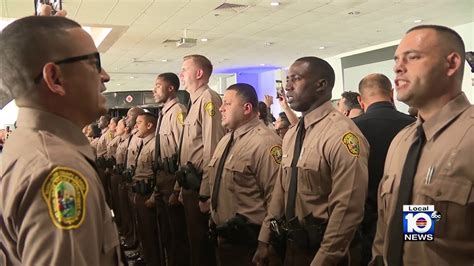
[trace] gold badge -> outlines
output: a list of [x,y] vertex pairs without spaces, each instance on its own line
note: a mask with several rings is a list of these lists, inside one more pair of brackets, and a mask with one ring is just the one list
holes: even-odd
[[342,140],[343,143],[346,147],[349,153],[353,156],[354,156],[358,157],[360,153],[360,144],[359,139],[355,134],[351,132],[348,132],[343,135]]
[[277,164],[281,164],[282,158],[282,149],[280,145],[274,145],[276,146],[272,146],[270,150],[270,154],[271,154],[274,160]]
[[209,116],[213,117],[215,114],[216,113],[214,104],[211,102],[207,102],[209,103],[206,103],[204,107],[206,111],[209,115]]
[[79,173],[71,169],[63,167],[56,167],[48,176],[44,182],[42,188],[42,195],[48,207],[50,217],[54,225],[60,229],[72,229],[79,228],[84,221],[86,209],[85,203],[88,190],[88,185],[84,177]]
[[184,112],[180,112],[179,114],[178,112],[177,119],[178,123],[182,125],[184,125],[184,122],[186,115]]

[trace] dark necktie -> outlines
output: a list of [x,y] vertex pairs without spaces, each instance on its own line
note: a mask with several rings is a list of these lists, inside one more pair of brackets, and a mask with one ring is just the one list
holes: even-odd
[[141,152],[144,145],[144,142],[142,138],[141,141],[138,151],[137,156],[136,154],[135,165],[133,166],[137,167],[138,163],[139,156]]
[[125,154],[125,156],[124,165],[127,166],[128,160],[128,155],[129,149],[128,149],[130,145],[131,141],[131,139],[132,139],[134,135],[132,134],[131,134],[128,139],[127,148]]
[[156,133],[155,145],[154,164],[154,171],[157,172],[159,163],[157,162],[161,161],[160,139],[160,135],[159,133],[162,121],[163,115],[163,114],[161,111],[161,109],[159,109],[159,117],[157,122]]
[[402,214],[403,205],[411,203],[411,198],[414,178],[424,143],[425,145],[426,139],[422,125],[419,125],[417,129],[417,139],[411,146],[407,154],[402,173],[396,207],[389,230],[389,236],[387,242],[389,246],[387,260],[389,266],[398,266],[403,264],[403,246],[404,242],[403,237],[403,212]]
[[218,167],[216,171],[216,173],[214,185],[212,193],[211,202],[212,209],[216,211],[217,210],[218,196],[219,189],[223,171],[224,165],[232,144],[234,136],[234,132],[232,132],[230,136],[230,138],[225,148],[221,158],[219,162]]
[[291,176],[288,194],[286,210],[286,217],[287,221],[291,220],[295,215],[295,210],[297,190],[297,180],[298,172],[297,163],[300,156],[304,138],[305,134],[304,117],[301,117],[298,126],[297,136],[296,136],[294,152],[293,157],[291,164]]
[[[181,133],[180,137],[178,150],[177,155],[178,153],[177,163],[179,167],[181,164],[181,153],[183,141],[184,136],[185,132],[185,126],[183,125],[182,133]],[[187,106],[187,111],[188,115],[190,113],[190,109],[192,105],[192,101],[191,98],[189,98]]]

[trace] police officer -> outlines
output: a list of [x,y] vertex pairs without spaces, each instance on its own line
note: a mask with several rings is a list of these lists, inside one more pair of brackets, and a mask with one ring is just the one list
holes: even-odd
[[119,195],[119,185],[121,181],[121,176],[117,174],[115,170],[116,166],[116,154],[118,146],[121,141],[121,135],[123,135],[125,126],[122,120],[121,124],[119,129],[118,126],[120,118],[116,117],[111,118],[108,128],[110,132],[114,136],[107,146],[107,162],[108,172],[110,176],[109,190],[110,190],[111,201],[110,204],[114,212],[115,220],[120,231],[122,224],[119,202],[120,202]]
[[389,145],[397,133],[405,127],[415,121],[411,116],[402,113],[396,110],[391,100],[393,95],[392,85],[388,77],[382,74],[376,73],[365,76],[359,83],[359,101],[365,113],[353,119],[354,123],[357,125],[368,141],[370,145],[370,152],[368,164],[369,177],[368,184],[368,195],[364,212],[364,219],[361,224],[362,244],[362,265],[367,265],[371,258],[371,249],[375,233],[377,217],[377,189],[380,181],[383,175],[383,169],[385,160]]
[[156,77],[154,88],[154,97],[156,102],[163,105],[157,127],[157,136],[159,145],[154,146],[159,150],[155,150],[155,169],[157,177],[156,182],[157,182],[154,195],[150,200],[156,201],[159,235],[161,246],[166,250],[168,257],[168,265],[189,265],[189,252],[184,213],[184,209],[177,197],[180,192],[179,187],[174,191],[174,186],[176,181],[175,174],[178,165],[177,158],[178,148],[186,114],[186,108],[182,104],[178,102],[177,94],[180,84],[178,76],[173,73],[162,73]]
[[15,99],[20,108],[17,123],[18,127],[11,136],[3,152],[0,170],[0,265],[120,265],[119,238],[110,210],[106,203],[104,192],[98,175],[94,168],[94,155],[87,139],[81,132],[82,128],[106,113],[105,99],[101,94],[105,89],[104,83],[109,81],[109,76],[101,66],[99,53],[90,35],[84,31],[78,23],[63,17],[26,17],[13,22],[4,29],[0,36],[0,54],[2,81],[0,92],[0,107],[4,107],[10,100]]
[[270,225],[277,220],[286,226],[273,227],[273,234],[279,235],[281,231],[288,230],[288,239],[285,260],[285,265],[336,265],[344,262],[351,241],[357,228],[363,217],[363,209],[367,188],[367,168],[368,146],[367,142],[353,122],[335,109],[330,102],[335,75],[331,66],[325,61],[316,57],[304,57],[295,61],[290,67],[287,78],[286,95],[288,103],[293,110],[302,112],[303,116],[296,127],[291,128],[284,137],[282,147],[283,151],[280,175],[275,184],[270,207],[259,237],[260,242],[254,260],[258,264],[262,264],[268,253],[268,243],[270,239]]
[[[373,249],[374,263],[393,265],[472,265],[474,261],[474,196],[473,192],[474,174],[473,170],[474,128],[474,109],[462,91],[462,85],[465,54],[463,39],[453,30],[444,26],[430,25],[422,25],[410,29],[401,41],[395,53],[395,85],[398,100],[418,109],[418,117],[416,122],[401,131],[393,140],[387,154],[383,179],[380,183],[378,195],[379,216]],[[431,205],[442,217],[434,224],[434,240],[421,242],[403,241],[403,206],[408,204]]]
[[209,199],[210,195],[208,179],[208,165],[217,144],[224,134],[224,129],[221,125],[221,115],[218,110],[222,103],[220,96],[208,86],[209,79],[212,72],[212,64],[207,58],[201,55],[190,55],[184,57],[180,77],[183,84],[190,95],[190,102],[191,106],[188,110],[188,114],[184,122],[183,135],[180,152],[180,169],[179,173],[183,173],[185,179],[181,183],[182,188],[181,192],[185,211],[188,236],[191,254],[191,265],[202,265],[211,266],[215,264],[215,258],[212,247],[207,237],[209,214]]
[[136,167],[134,172],[132,184],[133,200],[133,208],[136,213],[135,219],[135,224],[137,231],[143,258],[148,265],[160,265],[160,257],[158,243],[158,235],[156,225],[156,213],[154,208],[148,208],[145,204],[152,194],[155,183],[155,179],[153,171],[153,163],[155,150],[155,133],[157,118],[154,114],[147,112],[138,115],[136,122],[138,132],[137,133],[138,137],[142,140],[135,163]]
[[[219,141],[209,165],[209,180],[211,191],[211,221],[213,225],[211,232],[218,243],[217,252],[220,265],[251,265],[253,254],[257,246],[257,240],[261,225],[266,214],[281,161],[281,139],[276,133],[261,122],[258,116],[258,98],[255,90],[250,84],[238,83],[229,87],[224,94],[223,103],[219,110],[222,115],[222,125],[231,131]],[[271,264],[277,264],[279,259],[274,254],[271,258]]]

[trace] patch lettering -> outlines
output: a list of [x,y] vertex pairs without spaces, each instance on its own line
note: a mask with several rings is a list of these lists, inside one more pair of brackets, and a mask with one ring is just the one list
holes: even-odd
[[86,212],[85,202],[88,191],[88,185],[84,177],[78,171],[63,167],[55,167],[45,180],[42,187],[42,195],[48,208],[50,217],[53,223],[57,228],[66,230],[78,228],[80,227],[84,220]]
[[348,132],[344,134],[342,138],[342,141],[348,151],[350,155],[357,157],[360,155],[360,143],[359,139],[355,134],[351,132]]

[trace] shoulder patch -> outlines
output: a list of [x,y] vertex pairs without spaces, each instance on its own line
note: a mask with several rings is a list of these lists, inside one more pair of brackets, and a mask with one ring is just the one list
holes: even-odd
[[207,102],[204,107],[209,116],[213,117],[215,114],[216,113],[214,104],[211,102]]
[[42,195],[48,208],[50,217],[53,223],[57,228],[66,230],[78,228],[80,227],[84,220],[86,212],[86,207],[85,203],[88,190],[88,185],[84,177],[78,171],[63,167],[55,167],[45,180],[42,187]]
[[349,131],[350,132],[345,133],[342,138],[342,142],[345,146],[350,154],[353,156],[358,157],[360,153],[360,142],[358,137],[353,133]]
[[179,124],[184,125],[184,121],[186,116],[186,113],[184,112],[179,112],[177,116],[177,120]]
[[270,148],[270,153],[272,157],[277,164],[281,164],[282,158],[282,147],[279,145],[275,145]]

